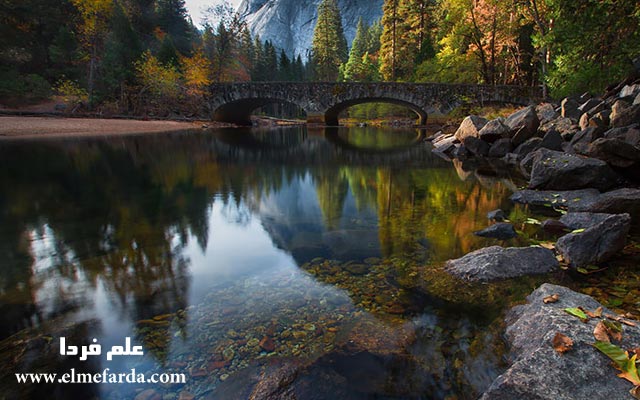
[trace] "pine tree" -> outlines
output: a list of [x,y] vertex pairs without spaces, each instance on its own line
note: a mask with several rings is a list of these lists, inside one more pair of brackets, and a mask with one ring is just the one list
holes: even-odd
[[184,0],[157,0],[157,10],[158,26],[166,33],[170,35],[177,50],[183,55],[189,55],[191,51],[192,29],[186,8]]
[[366,77],[363,61],[363,57],[367,50],[368,27],[363,22],[361,17],[358,22],[356,32],[349,55],[349,59],[344,68],[344,79],[347,81],[363,81]]
[[343,31],[340,13],[336,0],[323,0],[318,7],[318,16],[316,26],[315,26],[311,52],[311,60],[317,80],[334,81],[337,79],[340,65],[347,60],[347,46],[345,37]]

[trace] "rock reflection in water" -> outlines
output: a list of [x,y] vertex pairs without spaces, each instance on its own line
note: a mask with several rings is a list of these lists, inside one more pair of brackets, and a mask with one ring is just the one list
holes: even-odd
[[[130,335],[144,345],[145,357],[112,364],[101,358],[79,368],[88,371],[137,369],[145,373],[163,371],[187,373],[187,385],[98,385],[84,388],[105,399],[134,398],[141,389],[151,389],[170,398],[186,391],[208,399],[252,394],[274,398],[287,391],[305,398],[363,398],[375,396],[473,398],[500,370],[494,322],[507,302],[521,292],[513,287],[463,288],[439,269],[440,262],[489,243],[470,234],[486,225],[486,213],[508,203],[509,178],[485,180],[470,175],[461,180],[451,164],[432,155],[428,145],[417,141],[420,132],[352,131],[289,129],[270,131],[229,130],[163,135],[1,144],[0,149],[0,245],[5,253],[0,291],[2,359],[30,372],[62,371],[69,364],[57,354],[56,342],[61,335],[74,336],[81,344],[96,336],[107,347]],[[0,380],[4,393],[26,398],[42,392],[42,386],[16,386],[12,370],[5,369]],[[75,387],[59,386],[52,397],[70,398]],[[31,346],[43,355],[37,361],[23,349]],[[331,381],[320,393],[317,381]]]

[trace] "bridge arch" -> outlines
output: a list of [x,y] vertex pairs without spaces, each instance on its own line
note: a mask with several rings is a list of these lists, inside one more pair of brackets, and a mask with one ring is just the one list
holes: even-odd
[[412,111],[417,115],[417,125],[425,125],[428,117],[428,115],[426,111],[420,107],[408,101],[398,99],[389,97],[366,97],[362,98],[352,99],[340,102],[327,109],[324,116],[324,121],[327,126],[339,126],[339,114],[343,111],[355,105],[371,103],[384,103],[393,104],[406,107]]
[[267,105],[280,103],[293,105],[301,109],[306,113],[305,108],[296,102],[286,99],[271,97],[248,97],[230,101],[222,104],[213,110],[213,120],[218,121],[232,123],[243,126],[250,126],[252,123],[250,118],[253,112],[257,109]]

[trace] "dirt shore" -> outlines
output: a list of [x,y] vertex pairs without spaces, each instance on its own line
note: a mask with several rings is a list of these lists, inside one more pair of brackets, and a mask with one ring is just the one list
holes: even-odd
[[0,116],[0,140],[13,139],[25,139],[67,137],[109,136],[116,135],[141,134],[169,132],[197,129],[201,129],[203,123],[191,122],[161,121],[149,121],[114,119],[66,118],[46,117],[5,116]]

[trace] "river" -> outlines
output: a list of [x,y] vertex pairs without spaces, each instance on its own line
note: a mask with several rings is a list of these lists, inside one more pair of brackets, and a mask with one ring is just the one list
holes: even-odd
[[[288,393],[303,399],[387,399],[406,398],[475,399],[505,367],[501,335],[503,311],[513,302],[521,300],[546,277],[512,280],[494,285],[462,284],[443,271],[443,262],[489,244],[523,245],[536,233],[506,242],[476,237],[471,233],[488,225],[486,213],[502,207],[514,221],[529,215],[507,199],[521,182],[511,176],[468,170],[433,154],[421,131],[371,128],[317,129],[294,127],[263,130],[234,129],[104,138],[75,138],[9,143],[0,145],[0,266],[0,360],[6,366],[0,374],[0,389],[7,398],[81,398],[132,399],[141,394],[166,398],[234,399],[267,392],[277,399]],[[71,370],[101,375],[107,367],[110,373],[184,373],[185,383],[16,384],[15,372],[44,372],[62,375]],[[79,348],[99,342],[103,350],[81,361],[77,355],[61,355],[60,338]],[[124,344],[127,337],[145,353],[107,357],[107,350]]]

